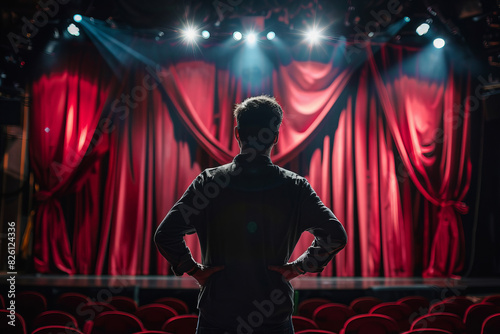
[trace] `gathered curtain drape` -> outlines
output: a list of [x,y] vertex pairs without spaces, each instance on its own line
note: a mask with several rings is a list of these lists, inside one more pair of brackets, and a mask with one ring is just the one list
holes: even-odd
[[[123,76],[115,78],[117,71],[103,59],[83,53],[36,79],[33,86],[33,107],[31,111],[31,161],[39,187],[34,254],[36,270],[43,273],[56,272],[90,274],[132,275],[169,273],[168,264],[156,251],[152,238],[157,225],[193,179],[203,168],[228,162],[240,151],[233,136],[233,106],[247,97],[259,93],[274,95],[284,108],[285,119],[280,132],[280,139],[273,152],[273,162],[283,166],[299,166],[296,171],[306,176],[322,199],[342,221],[350,237],[349,245],[321,275],[326,276],[411,276],[415,274],[414,258],[424,257],[427,275],[444,276],[459,272],[464,259],[457,255],[451,264],[445,256],[459,254],[464,244],[457,207],[466,192],[470,180],[469,137],[468,122],[453,127],[442,120],[452,112],[447,108],[467,92],[454,84],[455,80],[468,80],[450,71],[434,88],[433,82],[404,71],[402,63],[409,57],[418,58],[418,50],[407,51],[400,63],[391,60],[401,55],[401,47],[385,46],[363,50],[367,62],[348,62],[344,56],[345,45],[333,44],[329,59],[321,61],[294,60],[278,61],[270,71],[261,73],[258,83],[248,81],[229,64],[208,59],[155,59],[158,65],[153,71],[139,60],[127,62],[119,68]],[[401,193],[403,182],[394,155],[400,155],[411,180],[432,206],[440,206],[439,215],[427,221],[429,233],[424,240],[416,240],[410,198]],[[419,120],[424,115],[431,117],[424,126],[434,130],[442,128],[447,138],[434,158],[427,142],[418,144]],[[65,218],[58,198],[69,193],[74,195],[74,217]],[[199,243],[194,234],[185,237],[196,258],[200,259]],[[310,244],[311,237],[305,233],[294,251],[292,259]],[[424,241],[424,254],[417,254],[413,245]],[[62,179],[53,164],[67,166]],[[423,162],[439,174],[418,167]],[[74,232],[72,242],[67,226]]]

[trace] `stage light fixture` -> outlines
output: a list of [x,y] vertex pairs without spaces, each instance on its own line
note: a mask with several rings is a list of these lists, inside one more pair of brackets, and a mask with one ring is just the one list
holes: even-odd
[[190,43],[194,42],[197,36],[197,32],[196,29],[190,26],[181,31],[184,38],[184,40]]
[[438,49],[440,49],[444,47],[445,45],[446,44],[444,39],[440,38],[435,38],[433,42],[433,46]]
[[410,17],[406,16],[404,17],[404,21],[408,23],[409,22],[411,21]]
[[311,44],[315,44],[319,42],[319,40],[323,37],[317,27],[314,27],[308,30],[306,34],[306,38]]
[[253,32],[246,34],[246,41],[247,41],[249,45],[255,45],[255,44],[257,41],[257,34]]
[[78,14],[76,14],[73,16],[73,20],[78,23],[81,22],[83,18],[82,15]]
[[235,31],[233,34],[233,36],[234,40],[238,41],[242,39],[242,33],[238,31]]
[[71,35],[75,36],[79,36],[80,34],[80,30],[75,24],[71,23],[67,28],[67,30]]
[[422,23],[417,27],[416,32],[419,36],[425,35],[429,30],[430,29],[430,25],[427,23]]
[[206,30],[203,30],[201,34],[202,38],[206,39],[210,38],[210,32]]
[[276,36],[275,32],[271,31],[269,32],[268,32],[266,37],[267,37],[268,40],[273,40]]

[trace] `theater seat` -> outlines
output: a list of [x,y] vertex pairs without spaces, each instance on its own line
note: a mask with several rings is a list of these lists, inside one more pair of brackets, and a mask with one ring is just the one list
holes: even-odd
[[173,317],[178,315],[176,311],[172,307],[162,304],[156,303],[141,306],[135,313],[135,314],[142,322],[145,328],[149,330],[160,330],[165,322],[169,319]]
[[170,333],[177,334],[195,334],[198,320],[198,316],[194,315],[179,315],[168,319],[162,327],[162,330]]
[[399,334],[399,328],[397,324],[394,320],[389,317],[384,315],[370,314],[362,314],[353,317],[347,321],[344,327],[340,332],[340,334]]
[[15,316],[15,326],[12,326],[8,323],[12,320],[9,318],[10,312],[9,310],[0,310],[0,317],[3,321],[0,321],[0,333],[19,334],[26,334],[27,332],[26,328],[26,324],[23,317],[18,313],[16,311]]
[[357,314],[366,314],[375,306],[383,302],[379,299],[374,297],[361,297],[353,300],[350,304],[351,309]]
[[335,303],[329,303],[317,307],[313,314],[313,319],[320,329],[331,331],[337,333],[341,330],[348,319],[356,315],[354,311],[346,305]]
[[163,298],[158,299],[153,303],[158,303],[166,305],[171,307],[176,310],[179,316],[180,315],[187,314],[189,313],[189,309],[187,305],[183,300],[173,297],[165,297]]
[[401,331],[405,331],[409,330],[411,325],[409,321],[412,312],[409,306],[395,302],[385,302],[387,303],[382,303],[375,306],[370,310],[370,314],[380,314],[388,316],[396,321]]
[[62,311],[58,310],[51,310],[40,313],[34,320],[32,329],[48,326],[55,326],[53,325],[62,326],[75,328],[79,329],[78,324],[76,319],[72,315],[67,312]]
[[141,321],[135,316],[121,311],[108,311],[100,314],[96,316],[94,320],[90,322],[91,326],[85,331],[91,334],[131,334],[142,331],[146,330],[143,325]]
[[72,327],[61,326],[57,325],[54,325],[50,326],[46,326],[35,329],[32,333],[33,334],[84,334],[84,333]]
[[301,316],[292,316],[292,323],[295,331],[298,331],[310,329],[318,329],[318,327],[316,323],[312,320],[308,318]]
[[489,303],[481,303],[477,304],[474,304],[469,307],[466,312],[463,320],[465,324],[466,330],[468,334],[480,334],[484,322],[488,317],[492,315],[500,312],[500,308],[493,304]]
[[300,316],[306,317],[307,318],[312,319],[313,315],[314,312],[317,307],[331,302],[330,300],[323,298],[309,298],[299,303],[297,310],[297,314]]
[[494,314],[496,315],[492,315],[485,319],[484,323],[483,324],[481,334],[496,334],[500,333],[500,314]]
[[431,314],[424,315],[416,319],[413,323],[411,329],[432,328],[439,329],[443,329],[451,332],[455,334],[465,333],[465,326],[462,321],[462,320],[458,315],[449,313],[429,313]]
[[136,312],[138,307],[137,304],[134,299],[131,298],[126,296],[112,296],[108,303],[113,306],[116,310],[126,312],[132,314]]

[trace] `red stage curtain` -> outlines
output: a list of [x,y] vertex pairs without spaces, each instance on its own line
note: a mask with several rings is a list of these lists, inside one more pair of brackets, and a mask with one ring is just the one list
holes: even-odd
[[[451,276],[464,268],[464,238],[460,215],[467,212],[467,206],[462,202],[469,188],[471,178],[469,104],[465,97],[470,90],[468,78],[456,77],[452,66],[444,67],[445,63],[436,58],[436,54],[423,50],[405,56],[403,48],[396,48],[390,52],[382,48],[379,61],[367,50],[370,56],[369,62],[377,92],[390,130],[409,177],[426,200],[425,209],[435,213],[424,217],[425,235],[423,242],[424,252],[424,277]],[[418,68],[414,76],[404,73],[405,60],[413,56],[413,64]],[[425,71],[426,65],[431,70],[444,71],[445,75],[435,76]],[[394,64],[399,64],[399,69],[394,70]]]
[[[82,51],[71,55],[56,68],[52,67],[53,71],[41,76],[33,85],[33,106],[30,113],[30,161],[38,184],[34,246],[34,261],[36,272],[47,273],[54,272],[75,273],[85,271],[73,257],[65,219],[60,199],[83,185],[94,169],[98,160],[107,149],[106,140],[92,140],[97,128],[106,129],[110,125],[105,119],[101,119],[101,112],[106,101],[109,86],[101,80],[101,75],[107,72],[106,66],[89,52]],[[79,195],[85,198],[85,207],[76,210],[87,214],[75,223],[75,236],[80,232],[79,226],[97,223],[93,221],[97,208],[94,196],[98,195],[98,189],[85,187],[86,192]],[[89,252],[96,251],[87,244],[85,249]],[[77,254],[83,258],[90,254],[85,252]],[[95,238],[95,234],[88,234],[89,239]]]
[[[205,60],[162,61],[159,82],[147,79],[149,70],[141,62],[127,62],[119,68],[124,75],[119,81],[104,75],[104,60],[84,53],[37,80],[33,87],[32,133],[31,150],[32,164],[40,187],[35,248],[37,271],[117,275],[168,274],[168,265],[156,252],[151,238],[158,224],[196,175],[214,159],[217,164],[228,162],[239,151],[233,136],[234,124],[231,111],[235,103],[257,92],[275,95],[285,108],[285,118],[278,146],[273,154],[274,163],[302,166],[297,160],[312,156],[298,172],[306,175],[319,195],[344,224],[350,237],[348,246],[322,274],[344,276],[410,276],[414,274],[414,260],[420,257],[426,258],[426,275],[449,275],[460,269],[458,257],[451,266],[444,262],[444,256],[463,247],[460,222],[451,206],[463,199],[470,179],[467,119],[457,128],[443,121],[454,115],[447,107],[468,92],[457,85],[452,71],[438,83],[418,77],[413,63],[402,65],[406,58],[394,61],[401,49],[385,45],[377,55],[359,68],[335,61],[341,53],[335,45],[332,59],[324,63],[292,60],[286,64],[279,63],[262,80],[258,87],[252,86],[229,67]],[[427,239],[416,240],[407,180],[400,173],[402,166],[407,169],[415,186],[428,199],[423,205],[442,206],[439,213],[429,206]],[[428,142],[419,142],[422,123],[429,132],[442,128],[448,139],[431,149]],[[75,191],[75,222],[65,220],[58,198]],[[81,157],[73,162],[60,183],[51,165],[54,161],[64,165],[74,156]],[[195,257],[200,260],[199,244],[195,235],[185,237]],[[305,235],[294,252],[294,257],[310,243],[310,236]],[[424,254],[416,254],[413,244],[424,242]],[[74,232],[73,243],[69,241],[66,224],[72,224]],[[101,138],[94,147],[87,144],[92,136]],[[401,155],[404,166],[396,165],[394,153]],[[104,129],[98,122],[112,119],[113,123]],[[440,239],[432,238],[435,229]],[[417,165],[421,163],[427,164],[423,170]],[[50,126],[50,136],[43,130]],[[418,55],[409,51],[409,58]]]

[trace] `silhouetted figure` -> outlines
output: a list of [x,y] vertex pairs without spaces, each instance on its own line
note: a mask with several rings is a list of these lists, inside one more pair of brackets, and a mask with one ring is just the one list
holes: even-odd
[[[346,244],[347,238],[344,228],[329,208],[324,205],[305,178],[273,164],[270,158],[271,149],[278,142],[279,130],[283,117],[282,109],[275,99],[267,96],[259,96],[247,99],[236,107],[234,113],[237,123],[234,133],[241,150],[231,163],[219,167],[207,169],[197,177],[161,223],[155,234],[155,242],[160,252],[169,262],[175,275],[187,273],[195,278],[201,286],[198,302],[199,313],[198,334],[213,333],[294,333],[291,321],[294,290],[288,281],[306,272],[321,272],[328,263]],[[304,231],[310,232],[316,237],[311,246],[293,263],[287,262],[299,238]],[[197,232],[202,254],[202,264],[195,262],[183,239],[184,235]]]

